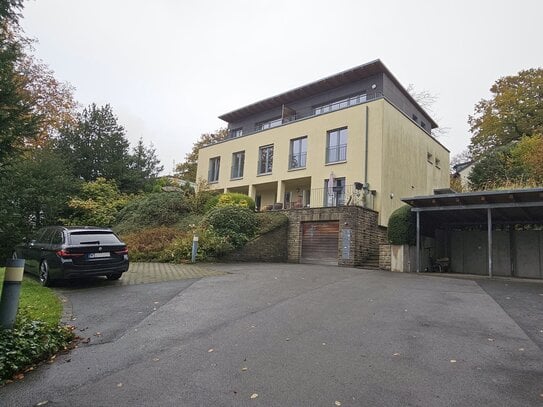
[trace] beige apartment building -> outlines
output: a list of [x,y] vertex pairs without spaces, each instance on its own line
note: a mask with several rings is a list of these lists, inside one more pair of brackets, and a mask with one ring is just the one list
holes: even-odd
[[229,134],[227,140],[202,148],[199,152],[197,177],[207,180],[211,188],[226,192],[238,192],[247,194],[254,198],[260,210],[313,208],[345,206],[358,206],[378,211],[378,225],[386,226],[391,213],[403,204],[402,197],[433,194],[434,189],[449,188],[449,151],[430,134],[437,124],[411,96],[379,59],[243,107],[221,116],[228,124]]

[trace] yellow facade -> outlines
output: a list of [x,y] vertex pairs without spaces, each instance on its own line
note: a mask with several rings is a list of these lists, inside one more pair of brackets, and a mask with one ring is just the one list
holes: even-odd
[[[379,224],[386,226],[391,212],[403,204],[400,199],[407,196],[432,194],[434,188],[445,188],[449,186],[449,152],[384,98],[328,113],[310,117],[245,136],[231,139],[199,150],[197,177],[207,180],[211,158],[220,157],[220,169],[217,182],[210,183],[211,189],[245,193],[254,198],[260,197],[262,207],[276,203],[284,203],[285,193],[289,192],[291,204],[315,207],[321,207],[326,199],[325,181],[332,175],[336,178],[344,178],[348,196],[345,197],[345,204],[361,204],[379,212]],[[326,165],[327,131],[347,127],[346,160]],[[307,155],[305,168],[289,169],[291,139],[307,136]],[[271,173],[258,176],[259,147],[273,144],[273,165]],[[239,179],[231,179],[232,153],[245,151],[244,175]],[[364,183],[366,179],[372,193],[365,195],[365,201],[360,200],[360,192],[354,188],[354,183]],[[430,155],[434,162],[429,163]],[[368,150],[366,155],[366,136]],[[365,172],[367,156],[367,175]],[[436,167],[435,157],[439,160]]]

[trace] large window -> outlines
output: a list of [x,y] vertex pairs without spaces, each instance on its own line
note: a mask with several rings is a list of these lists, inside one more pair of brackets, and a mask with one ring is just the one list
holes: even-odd
[[230,137],[233,138],[241,137],[243,134],[242,128],[238,128],[230,130]]
[[272,172],[273,162],[273,145],[266,146],[260,147],[259,151],[259,155],[258,174],[268,174]]
[[347,142],[347,128],[342,128],[340,129],[332,130],[327,133],[326,163],[331,163],[344,161],[346,160]]
[[365,102],[367,99],[365,93],[348,98],[344,99],[331,103],[319,106],[314,109],[314,114],[317,115],[337,110],[356,105]]
[[245,151],[243,151],[239,152],[233,153],[232,158],[232,167],[231,178],[234,179],[242,178],[243,176]]
[[292,139],[290,143],[289,169],[304,168],[306,167],[307,145],[307,137],[300,137],[302,138]]
[[[334,178],[331,180],[327,178],[324,182],[324,207],[341,206],[345,204],[345,178]],[[332,183],[329,182],[332,181]]]
[[259,131],[271,128],[278,126],[282,124],[282,118],[277,118],[275,119],[274,119],[262,122],[256,124],[255,129],[257,131]]
[[220,157],[210,158],[209,164],[208,181],[208,182],[212,183],[214,182],[218,182],[219,177],[220,163]]

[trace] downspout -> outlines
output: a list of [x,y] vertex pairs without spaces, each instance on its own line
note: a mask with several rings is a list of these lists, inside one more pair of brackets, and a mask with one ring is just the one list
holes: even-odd
[[369,140],[368,142],[369,124],[369,108],[370,107],[366,106],[366,113],[365,134],[365,149],[364,170],[364,182],[367,186],[368,182],[368,148]]

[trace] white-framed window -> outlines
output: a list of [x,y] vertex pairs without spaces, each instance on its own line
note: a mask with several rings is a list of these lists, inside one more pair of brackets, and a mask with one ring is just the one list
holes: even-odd
[[215,157],[210,159],[209,163],[208,182],[212,183],[217,182],[218,182],[219,177],[220,165],[220,157]]
[[232,154],[232,167],[231,178],[234,179],[238,179],[243,177],[244,167],[244,165],[245,151],[239,151],[241,152],[236,152]]
[[275,119],[274,119],[258,123],[257,123],[255,127],[256,131],[259,131],[271,128],[276,127],[282,124],[282,118],[277,118]]
[[241,137],[243,134],[242,128],[235,128],[237,129],[232,129],[230,132],[230,137],[233,138]]
[[367,100],[366,92],[358,95],[347,98],[320,106],[314,108],[314,114],[317,115],[337,110],[362,103]]
[[272,172],[273,164],[273,153],[274,149],[273,145],[266,145],[268,146],[263,146],[259,148],[259,152],[258,175],[266,174],[270,174]]
[[304,168],[306,167],[307,145],[307,136],[298,138],[294,139],[290,141],[289,169]]
[[343,128],[327,131],[326,164],[330,163],[346,161],[347,141],[347,127]]

